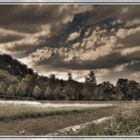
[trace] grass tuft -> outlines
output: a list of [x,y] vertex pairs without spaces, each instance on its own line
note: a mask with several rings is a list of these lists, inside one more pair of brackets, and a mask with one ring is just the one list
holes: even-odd
[[[128,113],[128,114],[120,113],[116,115],[115,119],[109,120],[103,123],[99,124],[91,124],[75,133],[73,134],[76,135],[88,135],[88,136],[92,135],[96,136],[100,135],[109,136],[115,136],[113,135],[119,136],[126,135],[124,136],[136,135],[140,135],[140,109],[138,108],[137,108],[133,111]],[[67,135],[69,135],[69,132],[67,132]],[[72,134],[71,131],[70,134]]]

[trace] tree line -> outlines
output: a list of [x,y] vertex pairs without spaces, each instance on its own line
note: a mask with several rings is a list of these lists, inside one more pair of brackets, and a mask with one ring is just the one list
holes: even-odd
[[53,74],[49,76],[51,77],[40,76],[37,74],[26,74],[24,77],[12,75],[8,72],[5,70],[0,70],[0,96],[6,99],[10,97],[10,98],[21,97],[25,97],[32,98],[40,100],[95,100],[99,101],[112,100],[139,100],[140,98],[140,83],[137,82],[133,80],[124,79],[122,78],[117,81],[116,85],[114,85],[108,81],[102,82],[104,83],[97,84],[96,79],[96,77],[93,71],[90,71],[88,75],[85,78],[85,82],[83,83],[78,82],[74,80],[73,81],[72,74],[68,72],[68,79],[67,81],[56,79],[55,75]]

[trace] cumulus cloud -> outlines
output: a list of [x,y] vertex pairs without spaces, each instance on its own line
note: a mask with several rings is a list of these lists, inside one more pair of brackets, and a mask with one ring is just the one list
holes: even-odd
[[79,36],[80,38],[80,33],[74,32],[75,33],[71,33],[68,38],[67,41],[71,41],[77,39]]
[[[140,53],[140,48],[139,46],[135,46],[131,48],[123,47],[119,48],[115,47],[117,46],[117,42],[120,38],[117,34],[118,32],[114,33],[110,35],[106,36],[107,30],[94,30],[92,34],[89,36],[85,38],[80,42],[76,42],[71,48],[63,48],[65,47],[57,48],[50,48],[48,47],[43,49],[39,49],[28,57],[28,60],[30,60],[30,64],[34,67],[38,69],[47,69],[51,71],[54,69],[56,69],[59,71],[63,70],[68,71],[69,69],[82,71],[80,70],[86,70],[86,71],[90,69],[98,70],[97,73],[98,80],[103,81],[100,79],[106,79],[107,75],[109,78],[109,72],[110,74],[112,73],[106,69],[114,69],[113,71],[118,73],[120,73],[115,75],[117,76],[122,74],[122,76],[126,77],[126,75],[121,72],[127,70],[126,64],[134,60],[136,60],[140,58],[138,54]],[[83,77],[78,79],[82,81],[83,81]],[[127,38],[127,33],[123,35]],[[89,45],[89,42],[93,43],[91,44],[93,45]],[[61,77],[58,73],[57,75]],[[101,69],[101,73],[100,71],[99,69]],[[131,28],[130,31],[132,31]],[[85,45],[80,45],[83,44]]]
[[[35,52],[30,55],[29,58],[33,64],[38,65],[43,65],[49,67],[61,68],[68,69],[87,69],[106,68],[113,67],[119,64],[127,63],[128,62],[133,60],[134,59],[139,59],[139,56],[136,55],[140,50],[139,46],[131,48],[124,48],[116,49],[117,39],[117,37],[113,35],[106,37],[106,31],[102,30],[97,33],[103,36],[98,40],[94,38],[97,37],[96,31],[93,32],[92,35],[85,39],[86,38],[84,38],[82,43],[86,41],[85,46],[81,47],[80,43],[78,43],[74,44],[71,48],[63,48],[65,47],[57,48],[51,48],[47,47],[42,49],[39,49]],[[92,41],[93,45],[89,46],[87,42]],[[96,48],[96,44],[100,43],[100,44],[101,45]],[[104,32],[104,36],[103,33],[103,31]]]
[[[5,44],[1,44],[1,48],[0,51],[6,53],[6,52],[10,54],[10,52],[15,55],[13,56],[20,57],[24,57],[24,56],[29,54],[36,50],[36,49],[41,47],[45,47],[45,43],[47,45],[54,44],[51,42],[56,42],[57,45],[57,41],[53,38],[57,32],[59,35],[59,31],[68,23],[72,21],[75,15],[81,13],[92,10],[94,6],[79,6],[75,5],[67,6],[69,5],[55,6],[42,5],[34,6],[29,5],[15,6],[10,5],[6,6],[1,6],[0,9],[0,19],[1,17],[0,27],[2,27],[0,31],[1,32],[3,33],[0,39],[2,43],[6,43]],[[48,41],[48,32],[49,32],[51,40]],[[67,21],[69,17],[71,20]],[[4,15],[1,13],[5,13]]]
[[131,36],[135,34],[140,32],[140,27],[136,27],[138,28],[134,28],[130,29],[132,28],[128,29],[123,28],[125,29],[119,29],[117,33],[116,32],[117,37],[121,38],[122,39],[126,38],[127,36]]
[[58,6],[42,5],[34,6],[25,5],[21,6],[0,6],[0,45],[0,52],[9,54],[23,62],[40,74],[47,75],[47,77],[50,73],[54,73],[61,78],[66,79],[67,75],[67,72],[72,71],[74,79],[83,81],[86,74],[92,69],[96,72],[98,81],[109,80],[115,81],[118,77],[133,77],[138,74],[139,69],[140,51],[140,43],[139,39],[140,33],[140,24],[139,15],[140,13],[139,6],[128,6],[124,5],[120,6],[110,5],[112,6],[102,5],[98,6],[88,5],[66,5]]
[[[38,48],[42,44],[44,40],[40,38],[48,38],[50,33],[49,26],[42,27],[46,29],[47,30],[42,30],[42,31],[32,35],[30,34],[23,33],[23,35],[22,33],[14,32],[19,35],[21,34],[25,37],[19,40],[8,42],[7,40],[7,43],[0,44],[0,51],[1,53],[5,53],[12,54],[18,57],[22,57],[26,55],[26,53],[29,54],[31,53]],[[8,30],[7,34],[9,35],[9,31],[10,33],[13,32]]]

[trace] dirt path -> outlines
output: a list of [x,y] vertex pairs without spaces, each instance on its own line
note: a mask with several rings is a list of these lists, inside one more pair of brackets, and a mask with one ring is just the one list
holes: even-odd
[[108,120],[113,119],[113,114],[112,116],[104,117],[100,118],[96,120],[84,123],[77,125],[72,126],[64,128],[59,130],[54,133],[48,134],[51,136],[64,136],[68,135],[67,131],[68,132],[74,133],[79,132],[77,131],[86,127],[86,126],[93,123],[98,124],[104,122]]
[[98,110],[92,111],[82,112],[80,113],[74,112],[67,114],[63,115],[59,115],[49,116],[41,118],[33,118],[21,120],[18,120],[10,122],[0,122],[0,135],[7,135],[5,136],[12,135],[47,135],[47,134],[55,132],[57,130],[74,125],[78,125],[79,124],[84,123],[95,120],[99,118],[108,116],[113,115],[117,112],[117,108],[114,107],[113,110],[110,106],[110,108],[103,108]]
[[117,114],[118,112],[122,112],[126,111],[130,109],[132,110],[134,107],[135,106],[139,106],[140,104],[140,102],[136,102],[124,103],[123,102],[117,103],[115,101],[115,104],[118,104],[117,107],[113,107],[103,108],[97,109],[93,111],[93,110],[81,112],[71,112],[67,114],[55,115],[43,117],[35,118],[29,118],[27,119],[4,122],[0,122],[0,135],[12,136],[15,135],[27,135],[31,136],[40,135],[48,135],[48,134],[56,132],[56,131],[67,127],[81,124],[99,119],[99,118],[106,117]]

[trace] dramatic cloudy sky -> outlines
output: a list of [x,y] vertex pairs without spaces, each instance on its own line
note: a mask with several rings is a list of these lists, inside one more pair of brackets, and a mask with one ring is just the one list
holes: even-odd
[[0,5],[0,53],[6,53],[11,55],[15,58],[26,64],[37,72],[42,75],[49,75],[52,73],[56,74],[56,77],[67,79],[67,72],[72,72],[75,80],[82,81],[89,71],[94,69],[98,82],[101,82],[105,80],[109,80],[114,83],[119,77],[134,79],[140,82],[140,6],[129,5],[129,6],[121,5],[123,6],[103,5],[63,5],[59,6],[45,5],[32,6],[30,5],[4,6]]

